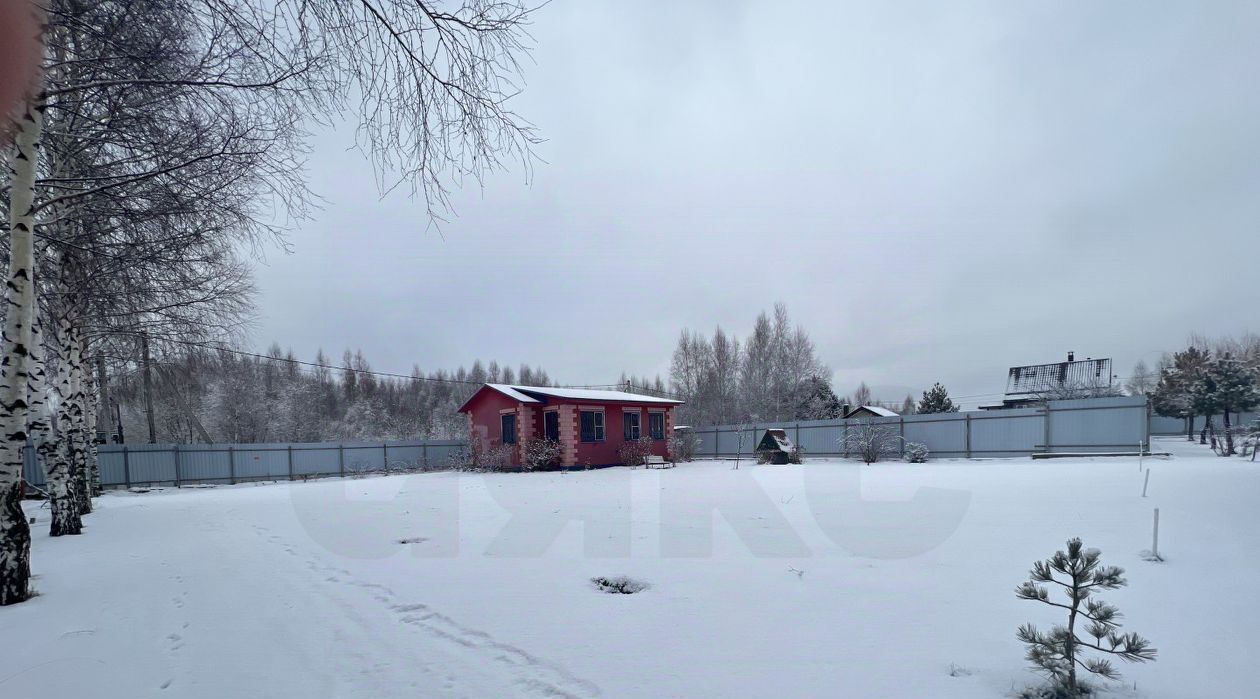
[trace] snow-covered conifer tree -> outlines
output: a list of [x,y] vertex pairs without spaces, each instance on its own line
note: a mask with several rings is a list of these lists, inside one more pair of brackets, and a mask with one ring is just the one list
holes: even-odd
[[1231,420],[1231,414],[1249,410],[1260,404],[1260,392],[1257,388],[1254,376],[1243,362],[1227,354],[1218,357],[1209,363],[1205,375],[1201,377],[1195,391],[1201,398],[1202,403],[1213,405],[1222,412],[1224,432],[1223,455],[1228,456],[1235,454],[1235,450]]
[[[1050,679],[1055,697],[1074,698],[1093,694],[1090,687],[1078,678],[1078,671],[1084,671],[1108,679],[1119,679],[1119,674],[1108,659],[1087,657],[1090,651],[1116,657],[1128,662],[1144,662],[1156,659],[1156,651],[1147,640],[1134,633],[1118,633],[1120,612],[1117,608],[1094,597],[1096,591],[1117,589],[1126,585],[1123,568],[1101,565],[1098,549],[1084,549],[1080,538],[1068,540],[1066,551],[1058,551],[1049,559],[1034,563],[1029,579],[1015,589],[1018,598],[1042,603],[1068,612],[1066,625],[1054,625],[1049,632],[1040,632],[1034,624],[1021,625],[1016,636],[1028,646],[1026,658]],[[1051,601],[1050,589],[1062,590],[1067,599],[1067,604]]]
[[959,412],[959,406],[955,404],[949,396],[945,387],[941,383],[936,383],[929,390],[925,391],[916,409],[916,413],[925,414]]

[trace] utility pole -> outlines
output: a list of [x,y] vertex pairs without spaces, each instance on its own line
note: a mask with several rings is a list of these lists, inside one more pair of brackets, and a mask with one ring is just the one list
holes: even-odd
[[100,427],[104,429],[106,444],[111,441],[115,432],[113,423],[114,418],[109,399],[104,359],[103,355],[98,354],[96,359],[97,369],[97,382],[99,389],[99,404],[103,417]]
[[155,414],[154,415],[150,353],[147,334],[141,334],[141,340],[143,371],[143,386],[149,437],[149,443],[156,444]]

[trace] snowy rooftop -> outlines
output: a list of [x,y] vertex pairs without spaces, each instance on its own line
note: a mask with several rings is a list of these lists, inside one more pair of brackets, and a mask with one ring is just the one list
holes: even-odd
[[863,405],[865,406],[860,406],[850,411],[850,415],[854,412],[865,409],[879,416],[886,417],[896,417],[898,414],[891,410],[879,406]]
[[517,390],[517,387],[501,384],[485,384],[489,387],[523,403],[539,403],[540,401],[530,396],[524,394]]
[[654,396],[609,390],[522,386],[498,384],[488,384],[486,385],[517,400],[527,403],[536,403],[543,402],[537,397],[577,400],[620,402],[657,403],[673,405],[680,404],[681,401]]

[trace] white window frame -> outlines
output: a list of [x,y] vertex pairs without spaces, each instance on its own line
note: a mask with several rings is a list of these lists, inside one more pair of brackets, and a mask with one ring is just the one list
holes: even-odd
[[[606,422],[605,411],[602,407],[598,408],[587,408],[579,407],[578,412],[579,441],[583,443],[597,443],[606,441]],[[594,432],[592,440],[585,440],[582,433],[581,414],[588,412],[598,414],[598,419],[593,421],[593,428]]]
[[[638,440],[643,434],[643,423],[642,410],[638,409],[623,409],[623,439],[630,440]],[[625,416],[635,416],[635,423],[633,427],[633,436],[625,436]]]

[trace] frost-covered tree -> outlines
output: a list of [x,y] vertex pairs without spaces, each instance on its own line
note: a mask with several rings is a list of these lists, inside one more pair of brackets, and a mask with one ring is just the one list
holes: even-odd
[[1134,366],[1128,379],[1125,384],[1125,388],[1129,395],[1140,395],[1144,396],[1149,394],[1156,384],[1157,376],[1151,371],[1143,360],[1139,360]]
[[866,405],[871,405],[874,399],[871,391],[863,380],[855,391],[852,397],[852,405],[854,408]]
[[[1126,585],[1123,568],[1101,565],[1099,550],[1084,548],[1079,537],[1067,541],[1066,551],[1058,551],[1050,559],[1035,562],[1028,580],[1015,589],[1018,598],[1042,603],[1066,612],[1066,623],[1053,626],[1049,632],[1042,632],[1033,624],[1023,624],[1016,633],[1019,640],[1027,645],[1026,658],[1049,679],[1055,697],[1074,698],[1092,694],[1090,687],[1078,678],[1078,670],[1112,680],[1120,677],[1108,657],[1115,657],[1128,662],[1144,662],[1156,659],[1156,651],[1147,640],[1134,633],[1119,633],[1119,609],[1095,597],[1097,591],[1117,589]],[[1051,600],[1051,589],[1062,590],[1067,603]],[[1101,653],[1103,657],[1089,657],[1091,653]]]
[[856,424],[849,424],[839,444],[845,454],[854,454],[866,464],[872,464],[899,452],[902,441],[897,429],[892,426],[873,422],[871,419],[865,419]]
[[907,394],[900,408],[897,412],[901,415],[911,415],[917,413],[917,407],[912,395]]
[[757,415],[761,418],[773,419],[774,403],[772,392],[775,354],[773,329],[769,318],[763,311],[756,319],[752,332],[744,344],[744,353],[741,370],[741,394],[744,411],[748,416]]
[[915,412],[922,414],[947,413],[959,412],[959,406],[955,404],[949,396],[946,388],[941,383],[935,383],[933,387],[924,392]]
[[785,305],[776,304],[773,318],[763,311],[756,319],[752,333],[744,344],[717,327],[711,339],[690,330],[684,330],[680,335],[671,361],[670,391],[685,402],[679,413],[679,420],[691,424],[728,424],[757,416],[757,420],[779,421],[794,419],[802,404],[809,401],[807,393],[816,387],[811,377],[826,377],[831,372],[818,360],[814,345],[807,331],[801,326],[792,326]]

